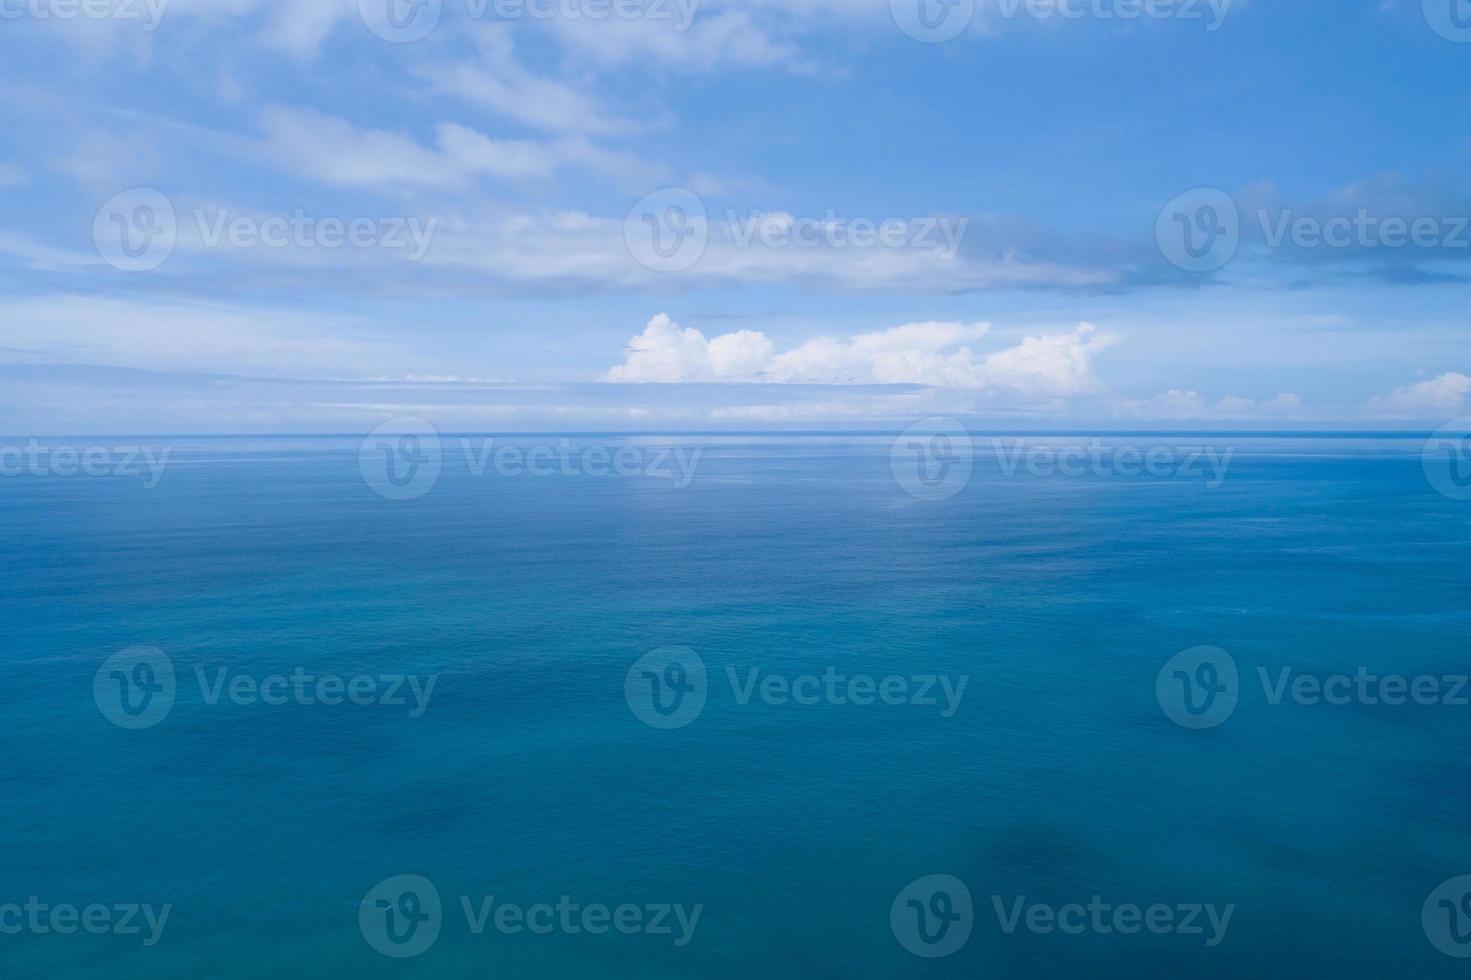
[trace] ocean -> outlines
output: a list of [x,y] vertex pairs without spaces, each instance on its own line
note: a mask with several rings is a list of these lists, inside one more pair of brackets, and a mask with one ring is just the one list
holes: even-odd
[[1421,439],[1366,434],[976,437],[968,454],[958,436],[449,436],[130,439],[0,440],[0,634],[10,682],[0,688],[4,860],[0,862],[0,973],[7,978],[508,977],[1452,977],[1471,953],[1471,869],[1471,688],[1471,498],[1426,472]]

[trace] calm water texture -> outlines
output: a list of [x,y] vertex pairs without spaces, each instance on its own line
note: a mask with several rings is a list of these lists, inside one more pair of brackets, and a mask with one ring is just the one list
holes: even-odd
[[[0,686],[1,901],[173,905],[160,943],[119,936],[0,935],[5,977],[1019,977],[1464,976],[1465,964],[1435,951],[1421,928],[1421,905],[1437,884],[1471,870],[1471,707],[1269,705],[1255,671],[1465,674],[1471,666],[1471,508],[1428,487],[1415,440],[1216,438],[1209,445],[1236,450],[1227,478],[1005,475],[986,451],[965,491],[945,501],[918,501],[894,482],[888,438],[637,439],[705,448],[694,480],[476,475],[455,459],[428,496],[400,503],[376,495],[361,478],[355,439],[179,439],[157,489],[134,477],[0,479],[0,633],[9,682]],[[1213,949],[1200,936],[1005,934],[990,896],[1041,902],[1235,903],[1228,933]],[[458,899],[704,906],[694,937],[471,934]],[[415,719],[404,706],[205,703],[195,668],[244,674],[439,675],[428,709]],[[954,717],[925,706],[738,703],[726,675],[819,673],[970,676]],[[1194,733],[1169,722],[1155,697],[1156,674],[1179,650],[1220,646],[1242,667],[1241,704],[1226,725]],[[445,901],[441,937],[422,957],[394,961],[372,950],[358,927],[359,902],[380,880],[403,873],[430,878]],[[890,931],[890,902],[912,880],[937,873],[964,880],[977,908],[969,944],[943,961],[911,956]],[[624,700],[624,674],[643,653],[672,644],[696,651],[709,668],[708,705],[688,728],[661,732],[641,723]],[[179,672],[178,702],[158,726],[130,732],[109,723],[93,701],[93,676],[109,655],[141,643],[165,651]]]

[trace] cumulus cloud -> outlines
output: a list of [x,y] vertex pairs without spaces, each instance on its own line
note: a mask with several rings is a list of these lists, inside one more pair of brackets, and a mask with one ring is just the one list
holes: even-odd
[[1371,399],[1371,408],[1379,414],[1394,416],[1419,415],[1447,415],[1462,411],[1467,406],[1467,398],[1471,393],[1471,377],[1458,372],[1448,372],[1431,379],[1399,387],[1389,394]]
[[1017,345],[979,356],[970,345],[987,337],[990,323],[922,322],[849,337],[817,337],[780,354],[765,333],[746,330],[708,338],[697,329],[681,327],[664,313],[651,319],[642,333],[630,341],[626,361],[608,372],[603,380],[615,383],[761,382],[792,384],[911,384],[970,390],[1004,389],[1030,395],[1056,396],[1084,394],[1097,388],[1091,361],[1117,339],[1083,323],[1070,333],[1029,337]]

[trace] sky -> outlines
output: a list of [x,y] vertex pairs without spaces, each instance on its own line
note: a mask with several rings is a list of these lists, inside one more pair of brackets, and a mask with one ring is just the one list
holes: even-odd
[[1471,412],[1471,0],[286,0],[0,0],[0,406],[0,433],[359,432],[398,416],[424,416],[445,431],[893,430],[919,417],[957,417],[978,428],[1430,428]]

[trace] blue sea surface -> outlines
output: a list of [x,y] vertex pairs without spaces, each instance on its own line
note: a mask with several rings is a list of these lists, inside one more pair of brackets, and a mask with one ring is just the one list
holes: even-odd
[[[951,497],[925,500],[896,480],[892,436],[575,436],[575,447],[701,450],[693,477],[474,472],[451,437],[434,487],[414,499],[388,499],[365,476],[357,437],[51,441],[169,448],[164,477],[23,475],[0,478],[0,635],[8,682],[0,687],[0,902],[172,906],[161,936],[24,928],[0,935],[3,978],[620,977],[1464,977],[1468,964],[1436,949],[1421,920],[1428,895],[1471,868],[1471,706],[1270,703],[1257,673],[1455,675],[1471,672],[1471,507],[1427,483],[1417,438],[1230,435],[1106,438],[1107,446],[1206,446],[1232,454],[1228,474],[1012,471],[981,436],[970,480]],[[996,905],[1090,903],[1234,906],[1225,934],[1004,929]],[[692,934],[636,934],[470,928],[463,904],[556,905],[565,896],[578,905],[701,908]],[[404,705],[210,699],[205,678],[285,675],[437,678],[421,714]],[[758,677],[969,678],[953,714],[939,705],[740,697],[752,669]],[[1225,723],[1197,730],[1172,722],[1156,690],[1162,668],[1178,652],[1219,647],[1240,668],[1239,702]],[[156,725],[122,728],[98,702],[93,684],[108,657],[139,646],[161,650],[177,676],[176,700]],[[415,957],[384,956],[359,918],[366,895],[403,874],[427,878],[441,899],[437,940]],[[910,951],[890,907],[911,883],[935,874],[963,881],[972,900],[968,942],[942,959]],[[639,658],[667,647],[690,651],[707,668],[703,709],[682,728],[656,728],[635,708]],[[558,445],[557,438],[512,437],[496,446]]]

